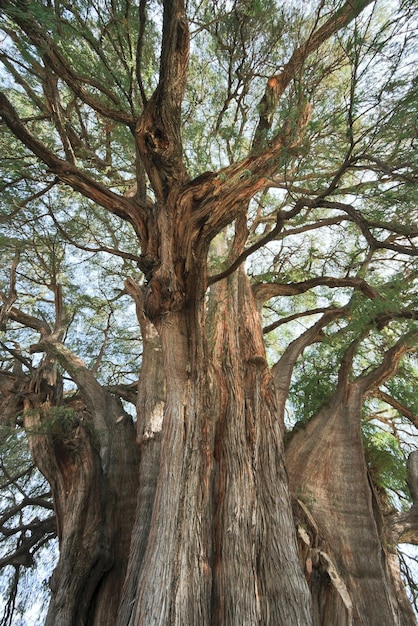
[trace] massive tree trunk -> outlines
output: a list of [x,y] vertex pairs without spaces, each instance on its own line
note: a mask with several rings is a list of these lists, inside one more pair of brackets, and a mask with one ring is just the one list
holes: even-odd
[[[131,197],[119,196],[75,165],[57,156],[27,129],[4,94],[0,98],[0,114],[13,134],[55,174],[59,180],[131,224],[138,239],[143,288],[128,280],[125,287],[136,301],[144,346],[137,405],[137,433],[117,402],[103,390],[86,367],[41,324],[32,326],[43,338],[36,348],[62,364],[78,386],[81,401],[69,423],[53,423],[59,430],[45,431],[50,410],[47,397],[27,406],[25,418],[35,461],[51,484],[58,523],[60,559],[52,581],[52,598],[47,620],[49,625],[188,626],[231,626],[390,625],[405,626],[414,623],[412,612],[395,595],[396,566],[388,559],[382,543],[386,529],[370,487],[360,433],[361,405],[365,392],[391,371],[391,362],[362,379],[349,382],[350,358],[343,366],[333,402],[292,438],[287,450],[287,464],[298,523],[299,555],[284,460],[282,416],[293,364],[305,346],[316,340],[325,318],[289,347],[273,374],[267,364],[258,308],[243,269],[226,271],[218,282],[207,278],[207,255],[210,243],[224,228],[246,217],[248,202],[277,174],[280,162],[298,149],[311,109],[304,97],[274,134],[270,132],[278,101],[312,52],[360,13],[371,1],[347,2],[314,32],[303,46],[295,50],[280,74],[270,76],[260,108],[260,121],[251,153],[240,162],[189,181],[181,138],[181,106],[186,87],[189,47],[188,26],[184,0],[164,0],[161,59],[158,85],[137,119],[116,108],[108,109],[78,84],[82,77],[67,66],[59,47],[34,22],[29,11],[11,11],[23,31],[40,51],[47,70],[59,77],[75,95],[105,117],[127,125],[136,139],[138,192]],[[268,234],[272,237],[304,207],[327,206],[323,197],[302,199],[287,211],[278,212],[276,227]],[[152,187],[152,200],[146,197],[144,180]],[[402,350],[389,354],[395,363]]]
[[361,416],[364,393],[393,373],[401,355],[407,350],[405,344],[400,343],[386,354],[383,364],[367,375],[350,382],[349,377],[354,344],[348,351],[341,367],[337,389],[325,407],[291,438],[286,450],[286,461],[299,535],[300,554],[312,595],[314,625],[325,625],[412,626],[416,620],[403,588],[394,547],[388,542],[390,535],[377,496],[369,478],[361,434]]
[[154,325],[145,317],[143,308],[144,300],[143,290],[131,279],[124,284],[127,290],[135,300],[138,320],[141,329],[142,345],[142,361],[137,400],[137,438],[140,454],[139,483],[137,501],[136,522],[133,529],[129,562],[119,608],[118,623],[124,624],[128,623],[133,610],[138,584],[141,565],[144,559],[151,526],[153,508],[160,466],[161,436],[165,406],[165,376],[160,337]]
[[51,485],[59,543],[59,560],[50,582],[51,598],[46,622],[46,626],[72,626],[76,625],[113,626],[116,620],[121,590],[125,575],[135,510],[138,476],[138,456],[132,419],[124,411],[120,402],[103,390],[86,367],[59,343],[44,346],[72,372],[80,387],[80,393],[64,406],[53,406],[49,394],[50,368],[40,368],[35,385],[26,402],[24,414],[24,425],[29,436],[29,445],[36,464]]
[[[351,382],[349,377],[355,344],[348,351],[341,368],[337,388],[329,404],[291,439],[285,454],[298,532],[296,537],[283,454],[282,400],[288,391],[292,367],[305,346],[319,339],[322,326],[342,312],[333,309],[289,346],[272,372],[267,365],[259,311],[247,277],[242,269],[212,286],[208,298],[204,298],[197,275],[191,277],[193,304],[177,311],[167,310],[152,322],[143,315],[148,291],[127,280],[126,287],[136,301],[144,348],[138,399],[137,447],[133,425],[118,402],[100,387],[86,367],[53,336],[46,336],[34,349],[48,353],[26,402],[25,422],[34,459],[51,484],[58,524],[60,559],[51,583],[52,598],[46,623],[136,626],[140,624],[246,624],[383,625],[410,626],[416,622],[400,581],[399,569],[391,542],[416,526],[414,506],[408,516],[386,519],[368,476],[361,437],[360,420],[363,396],[392,374],[409,345],[405,337],[387,353],[380,367]],[[61,363],[77,383],[80,392],[61,414],[53,412],[51,358]],[[410,470],[412,490],[415,499],[417,471]]]
[[[192,278],[194,305],[179,311],[170,311],[154,322],[160,334],[166,382],[166,401],[161,437],[161,463],[153,501],[151,523],[144,523],[145,508],[139,502],[129,567],[131,577],[140,568],[137,590],[128,583],[119,618],[120,625],[159,624],[275,624],[311,624],[309,593],[300,568],[283,459],[282,434],[277,419],[277,398],[265,357],[260,318],[246,277],[242,272],[212,289],[211,299],[215,302],[206,333],[205,313],[206,305],[197,277]],[[150,444],[142,441],[142,450]],[[144,559],[139,563],[145,545]]]
[[278,400],[270,370],[267,364],[260,319],[248,279],[242,269],[234,275],[213,287],[211,296],[216,305],[213,317],[213,359],[220,397],[219,415],[216,425],[215,450],[216,469],[214,530],[215,536],[214,557],[215,609],[212,623],[227,624],[311,624],[309,597],[300,573],[295,550],[295,540],[283,454],[282,429],[279,421]]

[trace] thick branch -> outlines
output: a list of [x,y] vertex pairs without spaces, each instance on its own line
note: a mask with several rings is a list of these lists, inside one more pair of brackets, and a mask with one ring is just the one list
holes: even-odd
[[336,277],[318,277],[297,283],[284,284],[262,283],[254,286],[254,293],[257,300],[264,301],[277,296],[287,296],[298,295],[318,286],[325,286],[331,288],[338,288],[351,287],[360,291],[370,299],[376,299],[381,298],[378,292],[365,281],[359,278],[337,278]]
[[142,223],[138,210],[142,207],[132,200],[116,194],[106,188],[69,162],[59,158],[33,135],[20,119],[12,105],[4,94],[0,92],[0,115],[13,134],[32,152],[55,173],[60,180],[69,185],[74,189],[119,217],[130,222],[139,235],[142,231]]
[[406,418],[418,429],[418,416],[410,409],[397,400],[387,393],[379,389],[374,389],[371,394],[372,396],[381,400],[393,408]]
[[10,273],[9,288],[9,292],[8,296],[2,296],[0,293],[0,298],[4,305],[0,308],[0,330],[4,330],[6,322],[13,305],[17,298],[16,285],[16,275],[17,267],[19,260],[19,252],[17,252],[13,260]]
[[189,47],[189,35],[188,22],[184,4],[184,0],[164,0],[163,33],[159,83],[158,89],[163,99],[169,98],[172,108],[171,114],[179,116],[182,100],[186,86],[188,71]]
[[[51,329],[48,324],[44,321],[29,315],[12,306],[7,312],[7,317],[14,321],[19,323],[26,327],[28,327],[40,332],[41,336],[45,336],[51,333]],[[0,302],[7,302],[7,298],[0,292]]]
[[[24,508],[28,506],[37,507],[41,507],[49,510],[53,510],[53,504],[51,500],[48,500],[44,497],[38,496],[40,497],[26,497],[18,504],[12,507],[5,512],[0,519],[0,532],[6,536],[10,536],[24,530],[32,527],[38,521],[37,518],[23,525],[11,527],[5,527],[4,524],[17,514],[22,512]],[[51,494],[46,494],[50,497]]]
[[111,450],[111,436],[108,421],[108,411],[107,403],[109,398],[104,390],[96,379],[93,373],[87,367],[84,362],[52,335],[42,337],[42,339],[39,343],[30,347],[31,353],[42,352],[46,352],[48,356],[58,362],[68,373],[76,384],[82,395],[93,422],[99,446],[102,465],[102,469],[105,474],[109,471],[109,467]]
[[189,52],[189,36],[188,23],[183,0],[164,0],[162,48],[159,83],[152,97],[148,102],[136,127],[136,131],[139,151],[158,200],[166,200],[172,181],[184,183],[188,178],[184,163],[181,133],[181,106],[187,80]]
[[[292,120],[285,121],[275,138],[271,141],[265,151],[257,155],[251,155],[239,162],[220,170],[216,173],[206,172],[190,182],[183,190],[195,196],[195,200],[199,199],[198,205],[193,204],[193,210],[189,216],[191,229],[202,229],[201,234],[204,239],[210,240],[226,226],[245,212],[249,202],[256,193],[266,187],[266,183],[277,170],[280,157],[296,156],[300,151],[305,128],[312,112],[308,101],[302,101]],[[298,201],[292,209],[282,218],[287,219],[301,211],[306,203]]]
[[[375,238],[370,229],[375,224],[366,219],[351,205],[341,202],[325,200],[322,196],[314,200],[306,198],[298,201],[312,208],[320,208],[318,207],[341,210],[346,213],[359,228],[362,234],[372,250],[381,249],[388,249],[393,251],[411,256],[418,256],[418,248],[414,246],[409,247],[399,244],[395,244],[388,242],[382,242]],[[384,228],[390,231],[390,221]],[[380,222],[378,228],[383,228]],[[413,236],[413,229],[409,235]]]
[[405,354],[416,350],[414,343],[418,335],[418,331],[410,331],[399,339],[395,345],[386,352],[380,365],[367,374],[359,377],[356,381],[363,393],[379,386],[386,380],[395,374],[401,359]]
[[407,512],[394,514],[389,520],[389,525],[392,535],[392,543],[399,543],[403,542],[418,545],[418,451],[415,450],[410,453],[407,463],[407,482],[413,502],[413,506]]
[[389,525],[392,536],[392,541],[394,544],[401,543],[408,543],[418,545],[418,505],[414,505],[410,510],[405,513],[400,513],[394,516],[390,521]]
[[43,520],[39,521],[37,525],[31,528],[31,534],[23,538],[18,547],[14,552],[0,559],[0,569],[9,565],[22,565],[28,567],[33,565],[33,554],[48,540],[56,536],[56,519],[54,515]]
[[58,341],[52,335],[44,336],[41,341],[30,348],[31,353],[41,352],[45,352],[54,358],[68,373],[74,381],[80,390],[89,409],[92,413],[96,413],[98,408],[98,400],[103,396],[103,390],[92,373],[81,359],[74,354],[71,350]]
[[146,105],[147,99],[143,84],[141,67],[144,39],[146,20],[146,4],[147,0],[140,0],[138,9],[139,29],[137,42],[136,49],[136,76],[137,82],[141,96],[143,105]]
[[254,138],[253,149],[254,151],[262,141],[266,132],[271,128],[273,115],[277,108],[280,98],[292,80],[296,79],[306,59],[324,43],[340,30],[345,27],[354,19],[370,4],[373,0],[359,0],[355,2],[349,0],[320,27],[314,31],[305,43],[294,51],[290,59],[285,65],[280,73],[270,77],[267,84],[265,93],[259,105],[260,119]]
[[135,383],[127,384],[111,385],[104,387],[108,392],[119,397],[128,402],[136,406],[137,400],[137,395],[138,382],[133,382]]
[[277,363],[273,366],[272,371],[279,394],[279,415],[281,415],[284,409],[284,405],[288,394],[293,368],[298,358],[309,345],[321,340],[323,336],[322,329],[329,323],[347,313],[347,307],[328,309],[321,318],[321,319],[294,341],[290,343]]

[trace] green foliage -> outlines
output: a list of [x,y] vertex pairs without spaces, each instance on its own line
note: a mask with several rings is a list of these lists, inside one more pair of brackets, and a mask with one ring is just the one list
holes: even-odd
[[411,354],[406,358],[403,361],[395,376],[385,382],[385,388],[391,396],[406,406],[413,414],[418,415],[418,396],[417,392],[418,370],[418,365],[416,355]]
[[407,493],[406,478],[406,458],[398,440],[393,434],[383,429],[372,423],[368,422],[363,425],[363,441],[366,459],[369,471],[372,478],[375,483],[386,490],[404,494]]
[[[279,222],[283,226],[277,236],[245,260],[253,284],[275,286],[263,310],[264,322],[270,329],[265,341],[271,364],[330,308],[343,311],[304,351],[295,365],[288,401],[289,425],[303,424],[325,406],[336,387],[339,368],[349,346],[358,341],[351,371],[352,378],[371,371],[400,336],[416,325],[417,293],[416,239],[418,218],[416,202],[418,85],[416,56],[417,30],[411,1],[394,2],[387,6],[374,5],[302,61],[272,113],[272,126],[265,130],[265,145],[285,135],[295,146],[269,152],[267,170],[254,174],[251,149],[269,79],[279,76],[294,52],[343,4],[332,1],[295,3],[272,0],[189,0],[187,7],[191,36],[189,72],[178,135],[182,137],[184,160],[191,178],[235,163],[237,175],[218,172],[217,183],[259,183],[248,204],[247,241],[241,242],[235,205],[218,254],[214,239],[208,263],[213,274],[226,269],[236,230],[239,251],[258,243]],[[135,144],[135,128],[159,81],[162,29],[162,1],[148,0],[140,20],[138,2],[81,0],[69,3],[32,0],[25,2],[9,1],[0,8],[2,82],[6,95],[34,137],[71,167],[115,193],[131,195],[133,215],[138,216],[133,187],[136,181],[152,227],[154,193]],[[2,124],[0,128],[0,292],[20,311],[49,325],[105,386],[137,381],[142,349],[134,303],[124,291],[125,278],[144,279],[139,269],[142,242],[130,224],[64,185]],[[405,453],[416,430],[410,425],[407,438],[369,422],[364,423],[364,444],[370,471],[379,487],[405,493]],[[30,348],[40,340],[38,330],[10,318],[1,333],[0,362],[7,379],[16,363],[9,349],[19,349],[25,374],[37,367],[40,357]],[[416,361],[408,356],[392,379],[384,382],[384,390],[417,414]],[[77,414],[65,407],[55,407],[43,416],[42,432],[69,437],[77,423]],[[4,438],[8,467],[19,469],[18,446],[26,450],[24,440],[15,434]],[[301,104],[309,102],[313,114],[298,138]],[[65,71],[47,63],[50,43],[66,63]],[[358,280],[362,287],[343,284],[347,279]],[[64,372],[66,389],[75,384]],[[30,39],[34,31],[39,34],[38,44]],[[312,287],[297,286],[314,280]],[[393,424],[395,411],[386,418]]]
[[55,407],[51,407],[46,411],[42,411],[42,420],[39,432],[47,434],[57,434],[63,436],[64,438],[70,436],[73,429],[78,423],[77,415],[73,409],[62,406]]
[[296,423],[304,423],[317,413],[322,407],[326,405],[336,385],[338,370],[338,352],[329,343],[321,343],[305,351],[304,357],[295,367],[289,395],[289,409],[294,416]]

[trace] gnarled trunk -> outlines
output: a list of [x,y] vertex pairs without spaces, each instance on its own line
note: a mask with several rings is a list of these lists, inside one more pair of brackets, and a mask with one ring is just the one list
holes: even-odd
[[122,586],[125,575],[136,502],[138,474],[138,454],[135,442],[135,430],[131,419],[124,411],[120,403],[107,393],[96,383],[86,403],[82,393],[64,407],[52,407],[47,399],[43,404],[33,407],[28,404],[24,416],[24,424],[29,436],[29,444],[35,462],[50,483],[56,515],[59,544],[59,560],[50,581],[51,599],[45,626],[111,626],[115,624]]
[[214,624],[311,624],[310,602],[305,584],[301,577],[295,547],[295,538],[283,454],[282,431],[279,419],[277,395],[267,363],[261,327],[261,322],[247,277],[242,269],[233,276],[215,286],[212,296],[217,305],[213,318],[213,359],[220,395],[220,405],[216,428],[215,451],[216,465],[214,530],[215,534],[214,558],[215,608],[212,618]]
[[381,377],[388,376],[400,356],[394,350],[385,363],[366,377],[349,382],[349,368],[345,362],[341,368],[337,389],[327,405],[302,428],[295,433],[286,449],[286,461],[297,523],[301,558],[312,594],[314,623],[318,626],[333,624],[352,626],[412,626],[416,621],[400,580],[399,566],[392,546],[386,544],[388,537],[383,519],[369,479],[361,434],[361,410],[365,391]]
[[[137,590],[124,599],[123,607],[132,603],[132,611],[121,610],[119,625],[184,624],[200,626],[212,624],[238,625],[259,623],[281,625],[311,623],[309,593],[299,565],[286,476],[283,461],[282,435],[277,420],[277,399],[265,357],[260,320],[246,277],[241,274],[213,288],[211,296],[216,303],[206,336],[204,298],[196,296],[198,306],[168,314],[156,322],[161,339],[166,379],[166,404],[161,439],[161,462],[144,560],[138,563],[138,553],[133,548],[129,570],[133,572],[135,565],[141,567]],[[139,505],[136,528],[144,530]]]
[[165,376],[160,337],[154,325],[145,317],[143,309],[144,298],[142,289],[132,280],[126,280],[125,287],[135,300],[138,320],[142,337],[142,363],[138,389],[137,408],[137,438],[140,454],[139,481],[137,500],[136,522],[132,534],[129,562],[119,608],[118,623],[127,624],[133,611],[141,567],[145,554],[151,527],[152,515],[160,465],[161,437],[165,405]]

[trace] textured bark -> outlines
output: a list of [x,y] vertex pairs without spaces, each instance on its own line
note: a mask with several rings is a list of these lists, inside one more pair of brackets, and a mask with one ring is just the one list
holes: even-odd
[[37,378],[37,388],[26,403],[24,415],[24,425],[28,432],[30,448],[35,462],[50,483],[56,516],[59,545],[59,560],[50,582],[51,596],[46,625],[75,626],[110,626],[115,624],[122,584],[124,579],[134,516],[137,486],[138,458],[132,421],[124,412],[120,403],[101,389],[97,382],[86,403],[82,394],[64,407],[66,413],[55,419],[48,392],[42,394],[42,388],[51,389],[49,371],[41,371]]
[[140,572],[140,566],[143,562],[151,526],[152,514],[160,466],[161,434],[165,405],[165,375],[162,354],[161,341],[157,331],[153,324],[146,319],[143,312],[143,305],[144,301],[142,289],[132,280],[128,280],[125,285],[127,290],[133,297],[136,303],[137,315],[141,330],[143,349],[137,400],[137,439],[140,451],[140,461],[139,482],[136,517],[137,521],[133,529],[128,567],[118,615],[118,623],[127,624],[131,617],[134,607]]
[[363,449],[361,431],[361,410],[365,391],[391,374],[405,349],[398,345],[389,352],[381,365],[365,377],[349,383],[351,355],[343,362],[336,391],[326,406],[291,438],[286,450],[286,466],[288,470],[291,491],[294,498],[301,559],[312,592],[314,625],[336,624],[340,625],[401,626],[417,624],[412,609],[407,601],[400,581],[399,566],[392,546],[388,545],[387,525],[384,520],[370,483]]
[[[211,325],[211,355],[205,346],[203,316],[196,319],[186,313],[170,313],[157,325],[161,337],[167,393],[161,444],[161,462],[146,550],[140,573],[137,592],[133,596],[133,611],[120,613],[120,624],[188,624],[199,625],[220,624],[237,625],[258,623],[283,625],[311,623],[309,594],[299,564],[284,466],[281,433],[276,418],[277,405],[274,388],[265,358],[260,320],[247,280],[243,275],[216,288],[213,297],[219,305]],[[137,566],[138,553],[131,553],[131,558]],[[142,527],[139,516],[135,527]]]
[[166,404],[162,434],[161,463],[146,553],[142,566],[134,612],[129,624],[207,624],[210,606],[210,567],[208,560],[210,542],[207,532],[205,515],[211,495],[208,475],[211,471],[211,462],[207,463],[207,437],[204,429],[207,413],[204,409],[205,400],[200,379],[201,375],[189,359],[191,353],[189,340],[190,334],[183,314],[170,314],[159,326],[166,376]]
[[[288,349],[272,374],[267,365],[259,315],[247,278],[237,264],[258,248],[244,250],[245,236],[229,269],[210,280],[207,276],[207,253],[211,241],[225,226],[245,220],[248,202],[277,175],[282,158],[299,152],[311,108],[302,94],[291,116],[267,139],[281,96],[294,79],[303,84],[301,71],[307,57],[361,13],[372,0],[346,1],[291,54],[281,73],[270,76],[259,109],[260,118],[250,155],[218,172],[207,172],[190,181],[186,168],[181,133],[181,106],[187,83],[189,32],[184,0],[164,0],[158,85],[148,100],[142,88],[143,109],[138,118],[127,112],[110,87],[75,72],[24,2],[4,1],[2,7],[38,53],[49,79],[44,86],[47,104],[59,100],[56,85],[62,80],[72,98],[86,104],[94,115],[125,125],[136,139],[137,193],[120,196],[75,163],[72,146],[56,107],[55,130],[62,139],[66,159],[59,157],[26,126],[5,94],[0,94],[0,117],[17,139],[64,184],[131,224],[137,236],[144,287],[128,280],[126,287],[136,301],[144,348],[138,395],[137,449],[133,425],[114,400],[104,392],[87,368],[58,341],[48,324],[15,311],[13,289],[2,311],[6,316],[40,333],[42,341],[36,348],[62,364],[78,386],[81,400],[69,430],[44,431],[51,402],[47,396],[29,405],[25,417],[35,461],[51,484],[59,528],[60,560],[52,581],[52,598],[47,625],[190,626],[238,626],[258,624],[277,626],[339,625],[410,625],[413,618],[394,592],[401,589],[393,553],[385,549],[385,541],[414,531],[415,510],[386,524],[369,483],[360,432],[361,403],[365,393],[390,373],[390,360],[400,356],[392,351],[381,370],[351,383],[346,362],[333,401],[292,438],[286,454],[298,525],[299,558],[283,455],[282,418],[293,365],[305,346],[318,339],[322,326],[335,315],[332,311]],[[280,213],[264,244],[305,207],[337,208],[355,222],[371,247],[390,247],[374,240],[365,221],[350,205],[328,201],[322,193],[318,198],[301,198],[292,209]],[[318,285],[359,289],[370,299],[377,295],[362,279],[322,276],[291,285],[259,285],[257,299],[302,293]],[[10,380],[0,380],[0,386],[10,393]],[[144,20],[146,2],[140,1],[140,14]],[[142,43],[138,41],[138,81]],[[145,198],[148,182],[153,200]],[[208,308],[207,284],[212,285]],[[327,193],[339,183],[336,176]],[[129,542],[130,554],[125,577]]]
[[300,571],[295,550],[295,539],[287,487],[287,479],[284,467],[282,433],[278,417],[278,402],[270,371],[267,365],[260,320],[247,277],[242,271],[213,288],[212,298],[216,305],[213,323],[213,356],[220,397],[219,417],[216,427],[215,451],[216,467],[214,533],[214,611],[212,617],[214,624],[311,624],[310,603]]

